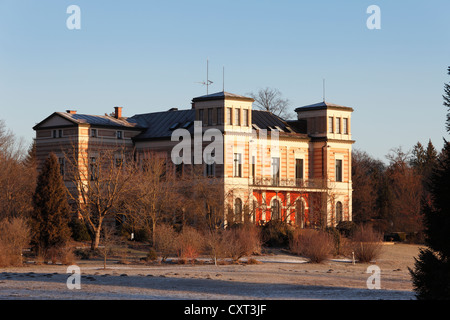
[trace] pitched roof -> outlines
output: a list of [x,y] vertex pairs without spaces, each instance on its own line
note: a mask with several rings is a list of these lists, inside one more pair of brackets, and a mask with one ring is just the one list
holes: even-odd
[[223,92],[219,92],[202,96],[197,97],[192,99],[193,102],[202,101],[217,100],[228,99],[250,101],[255,101],[252,98],[227,92],[221,91]]
[[74,114],[62,112],[55,112],[59,115],[78,124],[86,124],[103,126],[122,127],[128,127],[133,128],[138,126],[137,122],[132,118],[123,118],[117,119],[117,118],[105,115],[104,116],[96,115],[78,114]]
[[195,119],[195,109],[188,109],[186,110],[178,110],[159,112],[136,115],[128,119],[135,121],[139,126],[147,128],[144,132],[135,137],[137,139],[153,139],[170,138],[174,129],[183,128],[189,130],[192,134],[193,130],[193,122]]
[[333,103],[323,101],[318,103],[296,108],[294,112],[303,111],[317,110],[328,109],[332,109],[349,111],[354,112],[353,108],[335,104]]

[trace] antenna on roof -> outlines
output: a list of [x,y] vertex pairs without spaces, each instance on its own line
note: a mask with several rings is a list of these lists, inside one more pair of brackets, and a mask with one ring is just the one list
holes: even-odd
[[209,84],[210,86],[213,82],[209,80],[209,59],[207,59],[207,78],[206,82],[196,82],[202,84],[202,85],[206,85],[207,89],[207,96],[209,93]]

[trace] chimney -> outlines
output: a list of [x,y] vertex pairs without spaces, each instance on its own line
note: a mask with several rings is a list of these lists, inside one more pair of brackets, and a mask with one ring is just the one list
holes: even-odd
[[115,110],[115,118],[118,119],[122,118],[122,107],[117,107],[116,105]]
[[72,114],[76,114],[78,112],[75,110],[66,110],[66,113]]

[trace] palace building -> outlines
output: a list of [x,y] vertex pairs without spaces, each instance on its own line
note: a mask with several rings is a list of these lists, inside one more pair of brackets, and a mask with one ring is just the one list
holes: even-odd
[[[178,170],[182,173],[184,164],[172,165],[171,152],[178,142],[171,139],[176,129],[186,129],[192,136],[200,123],[202,132],[212,129],[222,134],[222,158],[220,162],[203,164],[203,175],[213,177],[222,184],[224,196],[223,225],[248,221],[260,224],[273,220],[282,220],[299,227],[334,226],[340,222],[352,220],[351,154],[352,150],[351,121],[352,108],[325,102],[296,108],[297,119],[291,120],[282,119],[267,111],[253,110],[252,105],[254,100],[248,97],[225,92],[219,92],[194,98],[191,109],[179,110],[175,108],[165,111],[139,114],[129,117],[122,116],[122,108],[116,107],[111,115],[94,115],[80,114],[73,110],[53,113],[35,126],[36,136],[36,155],[41,163],[52,151],[59,157],[62,176],[66,175],[66,156],[69,147],[77,147],[80,151],[76,156],[94,162],[101,148],[118,147],[130,153],[157,152],[167,158],[167,170]],[[83,153],[81,145],[89,146]],[[203,149],[209,142],[202,142]]]

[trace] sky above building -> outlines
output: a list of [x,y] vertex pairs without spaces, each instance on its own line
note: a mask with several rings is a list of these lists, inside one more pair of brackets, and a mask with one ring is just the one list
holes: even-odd
[[[355,108],[352,118],[352,134],[356,142],[353,146],[383,161],[390,149],[400,147],[409,151],[418,140],[424,144],[430,139],[439,150],[443,144],[443,137],[449,138],[445,130],[446,110],[442,103],[443,85],[450,80],[447,69],[450,64],[450,22],[448,15],[450,4],[449,0],[413,1],[352,0],[348,1],[270,1],[266,0],[184,1],[0,0],[0,117],[15,134],[29,144],[34,136],[33,126],[55,111],[76,110],[80,113],[103,114],[112,112],[115,106],[123,107],[123,116],[167,110],[173,107],[190,108],[192,98],[206,94],[206,62],[209,61],[209,93],[223,91],[244,95],[266,87],[277,88],[291,103],[291,109],[323,101],[323,79],[325,79],[325,101]],[[67,22],[73,18],[73,12],[66,9],[72,4],[80,8],[80,29],[68,29]],[[366,21],[379,23],[381,29],[369,29]],[[380,10],[379,17],[367,8],[376,4]]]

